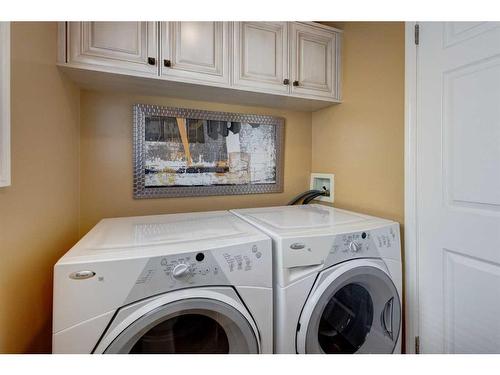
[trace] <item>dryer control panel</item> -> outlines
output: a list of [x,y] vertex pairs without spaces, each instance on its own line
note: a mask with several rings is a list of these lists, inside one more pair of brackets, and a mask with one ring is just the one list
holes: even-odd
[[148,296],[179,289],[198,286],[221,285],[243,285],[272,286],[271,273],[271,248],[270,241],[238,245],[226,249],[202,250],[174,255],[157,256],[149,259],[136,281],[125,302],[131,302]]
[[219,266],[212,257],[210,253],[205,254],[205,252],[199,252],[195,254],[193,253],[180,257],[162,257],[160,264],[163,273],[170,278],[172,283],[179,282],[194,282],[194,277],[203,278],[219,277]]
[[329,235],[307,236],[288,238],[284,239],[281,244],[282,262],[281,266],[285,268],[305,267],[324,264],[328,266],[334,264],[350,259],[366,257],[375,257],[400,259],[400,248],[399,225],[394,223],[376,228]]

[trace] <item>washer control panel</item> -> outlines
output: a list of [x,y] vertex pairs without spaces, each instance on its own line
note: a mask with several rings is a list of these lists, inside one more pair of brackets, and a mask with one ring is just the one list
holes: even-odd
[[324,264],[328,266],[348,259],[370,257],[398,257],[400,253],[400,246],[399,225],[395,222],[394,224],[374,229],[341,234],[334,236],[333,240],[331,243],[329,254]]
[[339,235],[335,239],[331,247],[330,253],[342,252],[345,253],[351,252],[352,253],[365,253],[370,251],[372,244],[371,235],[370,231],[364,231],[362,232],[357,232]]

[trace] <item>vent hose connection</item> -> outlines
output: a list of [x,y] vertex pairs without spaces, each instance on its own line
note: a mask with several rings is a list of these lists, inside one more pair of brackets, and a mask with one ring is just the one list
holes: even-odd
[[324,186],[322,190],[309,190],[298,195],[289,202],[288,205],[294,205],[301,201],[302,199],[302,204],[309,204],[311,201],[320,196],[327,196],[329,195],[329,191]]

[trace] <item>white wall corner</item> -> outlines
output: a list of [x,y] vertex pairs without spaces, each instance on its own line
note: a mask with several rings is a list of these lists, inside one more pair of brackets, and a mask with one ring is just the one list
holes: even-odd
[[10,101],[10,22],[0,22],[0,187],[11,186],[11,149],[10,134],[11,130]]

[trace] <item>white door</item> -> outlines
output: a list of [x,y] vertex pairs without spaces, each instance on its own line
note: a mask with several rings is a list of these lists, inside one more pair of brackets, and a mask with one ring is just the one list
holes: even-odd
[[288,63],[288,27],[286,22],[235,22],[233,28],[233,86],[264,92],[289,94],[291,82],[289,78]]
[[230,82],[229,73],[229,22],[161,22],[161,75],[171,80],[178,80],[183,82],[213,84],[220,86],[228,86]]
[[69,63],[76,64],[82,64],[98,66],[106,70],[106,68],[114,72],[118,71],[140,73],[158,76],[158,24],[154,22],[69,22]]
[[500,23],[424,23],[420,25],[420,37],[417,55],[417,116],[416,135],[417,139],[416,178],[420,353],[500,353],[500,39]]
[[338,46],[337,33],[334,31],[306,24],[298,23],[291,23],[290,29],[291,47],[291,80],[292,85],[291,90],[292,94],[298,96],[326,98],[337,98],[338,91],[337,86],[338,79],[337,74],[337,56]]

